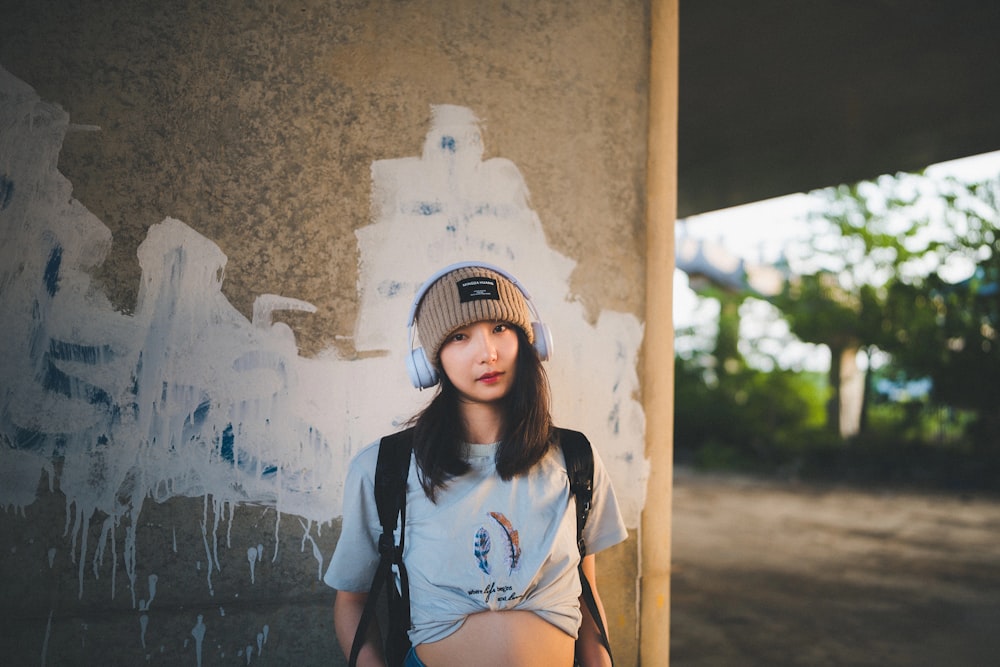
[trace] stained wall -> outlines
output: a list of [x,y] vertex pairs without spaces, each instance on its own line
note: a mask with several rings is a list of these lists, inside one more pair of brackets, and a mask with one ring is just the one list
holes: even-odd
[[448,262],[472,258],[504,265],[526,284],[557,343],[550,370],[559,422],[588,432],[615,478],[633,539],[601,557],[601,581],[621,665],[636,656],[637,532],[645,495],[644,420],[637,366],[643,339],[648,12],[643,2],[481,2],[240,2],[5,2],[0,29],[0,300],[6,332],[0,347],[0,521],[5,547],[0,556],[4,644],[12,664],[277,664],[326,662],[338,653],[330,629],[331,592],[318,580],[337,542],[343,473],[351,454],[413,413],[429,396],[409,386],[404,367],[407,307],[422,279]]

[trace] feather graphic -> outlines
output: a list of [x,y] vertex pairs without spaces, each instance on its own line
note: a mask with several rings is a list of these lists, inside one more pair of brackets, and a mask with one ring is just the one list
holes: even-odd
[[490,512],[489,515],[503,528],[507,543],[508,549],[506,555],[506,561],[509,568],[509,572],[513,573],[519,569],[521,554],[518,531],[514,529],[510,521],[502,513],[496,512]]
[[480,527],[476,534],[474,542],[474,553],[479,569],[489,576],[491,572],[487,557],[491,548],[491,541],[488,533],[485,527]]

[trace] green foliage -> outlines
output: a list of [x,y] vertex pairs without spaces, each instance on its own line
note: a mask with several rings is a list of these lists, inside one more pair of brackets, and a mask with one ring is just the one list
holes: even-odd
[[[996,230],[1000,214],[1000,180],[968,186],[953,180],[935,181],[920,175],[910,174],[826,190],[826,208],[813,221],[833,234],[818,233],[805,261],[814,270],[789,281],[786,291],[772,300],[786,318],[792,331],[805,341],[829,345],[836,361],[838,351],[854,348],[877,349],[890,354],[893,370],[911,377],[930,377],[934,386],[933,401],[939,406],[972,410],[979,418],[977,431],[983,444],[998,446],[1000,426],[1000,362],[1000,239]],[[975,267],[970,278],[956,282],[951,276],[960,267]],[[831,387],[838,391],[836,373],[831,373]]]
[[862,340],[861,319],[863,303],[860,294],[847,291],[839,283],[834,274],[823,271],[813,274],[800,276],[789,281],[783,293],[773,298],[772,302],[782,311],[793,333],[805,342],[827,345],[838,350]]
[[[888,286],[883,328],[892,334],[881,341],[881,346],[892,355],[892,364],[912,377],[927,376],[933,381],[932,403],[945,408],[971,411],[977,418],[969,432],[981,447],[997,448],[1000,443],[1000,419],[997,408],[1000,404],[1000,246],[996,224],[1000,217],[1000,181],[968,186],[950,183],[952,189],[945,199],[944,217],[954,234],[934,246],[933,251],[940,261],[938,266],[924,276],[907,279],[900,277]],[[970,277],[959,281],[948,280],[944,275],[948,260],[962,259],[973,267]]]
[[704,369],[695,362],[678,358],[675,367],[675,445],[680,455],[703,467],[735,469],[767,469],[786,460],[815,440],[823,419],[826,391],[822,379],[813,374],[781,370],[766,372],[748,368],[707,381]]
[[966,436],[967,429],[975,420],[974,414],[967,411],[938,406],[925,400],[893,401],[883,400],[869,407],[869,427],[861,439],[921,443],[941,448],[952,448],[956,451],[963,452],[968,444]]
[[801,255],[784,292],[772,299],[800,340],[830,346],[835,363],[841,350],[879,351],[880,366],[871,375],[902,381],[929,377],[933,388],[930,395],[895,402],[868,393],[862,433],[846,440],[823,427],[829,397],[836,398],[838,372],[826,377],[783,370],[764,372],[748,367],[738,352],[736,306],[745,295],[722,294],[719,334],[712,351],[691,351],[676,361],[675,449],[679,460],[707,468],[794,472],[803,477],[1000,489],[1000,180],[968,186],[954,181],[937,182],[919,175],[903,175],[828,190],[826,207],[815,219],[816,231],[811,247]]

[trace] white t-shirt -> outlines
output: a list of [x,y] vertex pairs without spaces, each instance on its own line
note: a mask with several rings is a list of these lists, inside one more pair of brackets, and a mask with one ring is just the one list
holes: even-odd
[[[468,460],[472,468],[466,475],[450,480],[433,504],[425,497],[412,456],[407,485],[404,560],[409,578],[412,628],[409,636],[414,645],[441,640],[459,629],[467,615],[487,610],[529,610],[576,638],[582,617],[579,606],[580,584],[577,569],[580,559],[576,542],[576,512],[561,447],[554,447],[526,474],[504,482],[496,472],[494,459],[497,445],[470,445]],[[378,442],[363,449],[351,463],[346,480],[342,533],[323,581],[334,589],[367,593],[379,559],[377,545],[381,530],[374,495],[374,475],[378,452]],[[583,533],[588,553],[596,553],[628,538],[606,470],[595,450],[592,509]]]

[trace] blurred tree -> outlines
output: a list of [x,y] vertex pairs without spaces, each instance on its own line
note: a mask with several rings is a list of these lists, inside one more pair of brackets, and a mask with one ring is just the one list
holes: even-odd
[[[789,280],[783,292],[771,300],[784,314],[792,331],[804,341],[828,345],[832,354],[828,427],[848,436],[863,428],[867,390],[851,396],[844,386],[857,377],[856,353],[879,349],[891,354],[892,364],[908,377],[931,377],[936,402],[975,410],[982,418],[983,429],[996,433],[1000,379],[1000,343],[997,339],[1000,259],[997,233],[999,181],[966,186],[954,180],[937,181],[922,175],[906,174],[826,190],[827,206],[814,220],[817,230],[801,262],[808,268]],[[966,280],[955,279],[964,271]]]
[[[977,418],[974,433],[977,442],[993,445],[1000,444],[1000,375],[1000,236],[997,229],[1000,216],[1000,180],[972,185],[950,184],[952,188],[947,194],[946,224],[955,232],[953,237],[936,245],[934,251],[942,260],[937,268],[920,281],[895,281],[889,287],[883,326],[892,333],[881,345],[892,356],[893,364],[911,377],[929,376],[933,384],[932,397],[936,404],[973,411]],[[971,267],[971,275],[961,280],[950,280],[948,268],[959,262]]]
[[[772,302],[782,311],[793,333],[805,342],[826,345],[831,351],[831,363],[828,380],[831,391],[827,406],[827,427],[845,436],[854,434],[860,429],[860,414],[855,415],[851,408],[857,404],[856,388],[850,383],[857,378],[856,355],[862,345],[868,343],[864,323],[873,306],[870,301],[872,295],[865,289],[867,299],[859,292],[853,293],[842,286],[833,272],[819,271],[815,273],[790,278],[783,293],[773,298]],[[855,394],[849,393],[845,387],[855,388]]]

